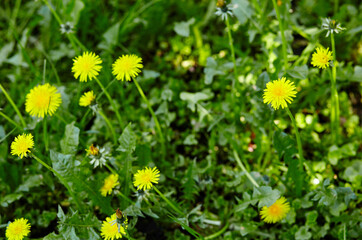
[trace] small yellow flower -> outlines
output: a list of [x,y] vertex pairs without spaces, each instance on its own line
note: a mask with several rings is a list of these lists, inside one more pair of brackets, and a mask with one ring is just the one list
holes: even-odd
[[123,82],[125,78],[127,81],[131,81],[131,78],[137,77],[140,72],[141,72],[140,68],[143,68],[142,62],[142,58],[132,54],[133,55],[123,55],[117,59],[113,65],[112,66],[112,70],[113,75],[115,75],[117,80],[122,80]]
[[99,154],[99,149],[92,144],[89,148],[90,149],[86,149],[87,155],[93,155],[95,156]]
[[285,197],[281,197],[281,198],[277,200],[274,204],[269,207],[265,206],[262,209],[260,213],[262,219],[267,223],[275,223],[282,220],[282,219],[286,217],[287,214],[290,210],[290,205],[288,201],[287,203]]
[[295,97],[297,92],[294,90],[296,89],[294,83],[288,80],[287,81],[285,77],[282,77],[282,79],[275,80],[267,83],[263,98],[264,98],[264,103],[271,104],[274,109],[279,109],[280,105],[283,109],[287,107],[287,103],[291,103],[292,101],[292,97]]
[[30,93],[27,93],[25,107],[26,105],[26,110],[31,116],[35,116],[43,118],[46,114],[52,116],[54,112],[55,112],[62,102],[61,94],[57,92],[57,88],[47,83],[46,84],[37,86],[30,90]]
[[102,195],[103,196],[107,196],[107,194],[111,195],[113,188],[114,188],[118,185],[119,185],[118,179],[118,175],[116,174],[111,174],[111,175],[107,177],[104,181],[104,184],[100,190]]
[[33,148],[34,144],[33,138],[32,134],[21,134],[23,135],[18,135],[14,140],[11,145],[11,154],[14,155],[18,155],[20,158],[27,157],[27,153],[32,151],[28,150],[31,148]]
[[16,219],[7,226],[6,232],[6,236],[8,239],[9,240],[21,240],[25,237],[30,233],[30,229],[31,227],[27,219],[21,218],[20,219]]
[[90,105],[95,99],[95,95],[94,95],[93,91],[87,91],[89,92],[85,92],[81,97],[79,101],[79,105],[82,106],[86,107]]
[[87,82],[89,77],[89,80],[91,80],[97,76],[102,67],[101,65],[102,61],[99,56],[94,53],[90,52],[84,52],[82,56],[75,57],[73,60],[73,64],[72,71],[73,72],[76,79],[80,76],[80,82]]
[[333,60],[332,54],[333,53],[329,51],[329,48],[326,49],[322,48],[317,48],[315,54],[314,52],[312,56],[312,60],[311,64],[315,67],[321,68],[324,69],[327,67],[329,67],[330,61]]
[[126,234],[124,226],[127,228],[127,224],[126,220],[123,225],[117,222],[116,212],[111,217],[107,217],[105,222],[104,220],[101,229],[101,236],[106,240],[112,240],[122,238],[122,234],[124,235]]
[[142,189],[144,190],[151,189],[153,185],[152,183],[153,183],[157,184],[160,176],[159,170],[155,167],[152,169],[148,167],[146,167],[146,168],[142,170],[138,170],[136,174],[134,176],[135,180],[134,181],[134,186],[137,187],[137,190]]

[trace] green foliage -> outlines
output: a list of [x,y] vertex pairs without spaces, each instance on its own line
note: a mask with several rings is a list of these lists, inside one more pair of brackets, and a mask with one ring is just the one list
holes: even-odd
[[[29,239],[63,240],[68,239],[101,239],[101,225],[118,207],[129,220],[126,239],[362,239],[361,215],[362,151],[361,103],[362,81],[361,29],[362,15],[360,2],[355,0],[337,1],[318,0],[276,1],[281,19],[280,23],[271,0],[226,0],[233,15],[228,15],[229,29],[221,18],[215,15],[217,1],[141,0],[134,1],[46,0],[40,1],[0,1],[0,73],[2,77],[0,96],[0,240],[4,237],[8,221],[24,217],[32,224]],[[330,66],[336,66],[336,80],[340,109],[340,131],[336,140],[332,139],[331,110],[335,103],[331,99],[331,80],[332,68],[318,69],[311,65],[311,58],[317,47],[332,49],[331,39],[321,27],[321,20],[326,17],[338,21],[345,30],[335,35],[336,59]],[[32,117],[25,111],[26,96],[33,87],[45,83],[55,86],[62,97],[62,104],[52,116],[47,116],[46,134],[49,141],[49,150],[45,146],[42,119]],[[295,119],[301,138],[304,161],[301,168],[294,128],[285,109],[275,110],[262,101],[266,83],[284,77],[296,84],[297,95],[288,106]],[[98,77],[115,103],[115,110],[96,81],[78,82],[71,71],[74,58],[86,51],[93,52],[102,58],[102,68]],[[150,105],[141,97],[133,81],[124,82],[113,79],[112,65],[118,56],[134,54],[142,58],[143,67],[137,79]],[[177,214],[154,189],[138,192],[133,185],[133,174],[147,166],[160,169],[160,178],[155,186],[182,212]],[[279,197],[285,197],[291,208],[286,217],[276,224],[267,224],[260,219],[261,207],[271,207]],[[21,133],[32,133],[35,144],[28,156],[21,159],[11,153],[11,142]],[[106,177],[113,173],[118,174],[119,184],[105,198],[100,191]],[[93,90],[96,97],[91,107],[79,107],[79,99],[84,92]],[[282,36],[279,23],[284,27],[288,63],[284,65]],[[90,162],[93,157],[105,157],[107,166],[95,167]],[[85,150],[92,144],[102,151],[98,156],[88,155]],[[160,139],[156,123],[148,108],[154,109],[165,142]],[[26,123],[24,128],[17,112],[4,92],[11,97]],[[73,25],[72,32],[62,34],[60,23]],[[236,68],[231,54],[229,34],[232,38]],[[119,111],[122,121],[118,122],[115,111]],[[44,164],[40,164],[33,156],[39,157]],[[234,150],[241,158],[236,161]]]

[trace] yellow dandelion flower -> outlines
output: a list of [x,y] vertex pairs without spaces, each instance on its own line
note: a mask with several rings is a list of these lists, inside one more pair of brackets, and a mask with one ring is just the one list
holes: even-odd
[[329,67],[330,61],[333,60],[332,54],[333,53],[329,51],[329,48],[326,49],[322,48],[317,48],[315,54],[314,52],[312,56],[312,60],[311,64],[315,67],[321,68],[324,69],[327,67]]
[[285,197],[281,197],[281,198],[277,200],[274,204],[269,207],[265,206],[262,209],[260,213],[262,219],[267,223],[275,223],[282,220],[282,219],[286,217],[287,214],[290,210],[290,206],[289,202],[286,201]]
[[125,220],[124,224],[121,224],[117,222],[116,212],[111,217],[107,217],[105,222],[104,220],[101,229],[101,236],[106,240],[112,240],[122,238],[122,234],[124,235],[126,234],[124,226],[127,227],[127,223]]
[[92,144],[89,148],[90,149],[86,149],[87,155],[93,155],[95,156],[99,154],[99,149]]
[[113,65],[112,66],[112,70],[113,75],[115,75],[117,80],[122,80],[123,82],[125,78],[127,81],[131,81],[131,78],[137,77],[140,72],[141,72],[140,68],[143,68],[142,62],[142,58],[132,54],[133,55],[123,55],[117,59]]
[[57,92],[57,88],[47,83],[43,85],[36,86],[29,91],[31,92],[27,94],[25,106],[26,106],[26,110],[31,116],[35,116],[43,118],[46,114],[52,116],[54,112],[55,112],[62,102],[61,94]]
[[21,240],[25,237],[30,233],[30,229],[31,227],[27,219],[22,218],[20,219],[16,219],[7,226],[6,231],[6,236],[8,240]]
[[111,174],[111,175],[107,177],[104,181],[104,184],[100,190],[102,195],[103,196],[107,196],[108,193],[110,195],[113,189],[114,188],[118,185],[119,185],[118,179],[118,175],[116,174]]
[[296,89],[294,83],[288,80],[287,81],[285,77],[282,77],[282,79],[275,80],[267,83],[263,98],[264,98],[264,103],[271,104],[274,109],[279,109],[280,105],[283,109],[287,107],[287,103],[291,103],[292,101],[292,97],[295,97],[297,92],[294,90]]
[[73,64],[72,71],[73,72],[76,79],[80,76],[80,82],[87,82],[89,77],[89,80],[91,80],[97,76],[102,67],[101,65],[102,61],[99,56],[94,53],[90,52],[84,52],[82,56],[75,57],[73,60]]
[[81,97],[79,101],[79,105],[82,106],[86,107],[90,105],[95,99],[95,95],[94,95],[93,91],[87,91],[89,92],[85,92]]
[[137,190],[142,189],[144,190],[151,189],[153,185],[152,183],[153,183],[157,184],[160,176],[160,174],[159,170],[155,167],[152,169],[148,167],[146,167],[146,168],[142,170],[138,170],[136,174],[134,176],[135,180],[134,181],[134,186],[137,187]]
[[33,148],[34,144],[33,138],[32,134],[21,134],[23,135],[18,135],[14,140],[11,145],[11,154],[14,155],[18,155],[20,158],[27,157],[27,153],[32,151],[28,150],[31,148]]

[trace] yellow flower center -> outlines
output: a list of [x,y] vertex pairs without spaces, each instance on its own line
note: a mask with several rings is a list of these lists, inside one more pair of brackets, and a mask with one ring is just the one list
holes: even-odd
[[277,96],[284,96],[285,94],[285,93],[284,89],[280,88],[275,88],[273,92],[274,95]]
[[151,174],[147,173],[146,173],[142,175],[141,178],[144,183],[151,182],[152,176]]
[[11,232],[15,235],[19,235],[22,234],[23,230],[23,227],[20,225],[15,225],[14,227],[13,225],[12,231],[14,232]]
[[40,108],[44,108],[47,107],[50,101],[50,95],[46,92],[40,92],[42,93],[38,94],[37,98],[35,99],[35,103],[36,107]]
[[269,211],[271,215],[277,216],[281,214],[281,210],[280,206],[279,206],[275,204],[273,204],[273,205],[269,207]]

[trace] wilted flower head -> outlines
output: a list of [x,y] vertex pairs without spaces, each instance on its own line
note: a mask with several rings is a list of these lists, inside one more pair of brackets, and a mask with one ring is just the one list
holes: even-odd
[[233,16],[232,9],[233,11],[233,7],[232,4],[225,5],[225,4],[221,7],[217,7],[216,10],[215,14],[218,16],[222,16],[221,17],[223,21],[227,19],[228,17],[228,15]]
[[101,167],[106,164],[107,160],[109,161],[111,158],[111,156],[109,150],[104,147],[100,148],[98,147],[100,146],[95,147],[93,144],[88,148],[90,149],[86,149],[87,155],[91,159],[90,164],[94,165],[94,168],[99,167],[97,166]]
[[74,25],[70,22],[66,22],[65,24],[61,24],[60,26],[60,30],[62,34],[67,34],[75,32],[73,31],[74,29]]
[[324,20],[323,18],[322,28],[326,30],[327,30],[326,38],[327,36],[328,38],[329,34],[334,33],[334,32],[338,34],[339,32],[345,30],[345,28],[342,28],[340,24],[341,23],[337,23],[336,20],[332,20],[329,18],[325,18]]

